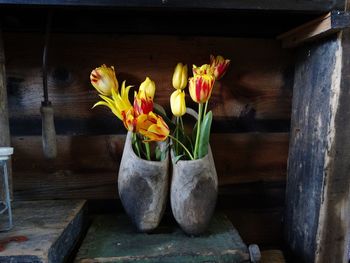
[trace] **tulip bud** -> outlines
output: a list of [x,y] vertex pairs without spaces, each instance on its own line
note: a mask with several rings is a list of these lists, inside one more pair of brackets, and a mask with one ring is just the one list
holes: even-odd
[[140,89],[138,93],[135,92],[134,99],[134,107],[136,116],[143,114],[147,114],[151,111],[153,110],[153,100],[149,97],[146,96],[144,91]]
[[154,81],[153,81],[148,77],[146,77],[145,81],[141,83],[140,87],[139,88],[139,92],[144,94],[147,98],[151,98],[151,100],[153,100],[155,92],[156,87]]
[[173,115],[178,117],[182,116],[186,113],[185,94],[183,90],[177,89],[177,90],[173,92],[170,98],[170,102],[171,108]]
[[118,89],[118,82],[116,78],[114,67],[107,67],[106,65],[102,65],[102,66],[95,69],[91,72],[90,77],[91,83],[97,91],[101,94],[106,96],[110,96],[112,93],[111,89],[114,89],[117,93]]
[[225,59],[221,56],[214,57],[212,54],[210,57],[210,66],[212,67],[213,73],[215,77],[217,80],[223,77],[223,76],[226,72],[230,63],[230,61],[229,59]]
[[183,65],[182,63],[178,63],[176,66],[174,71],[172,80],[172,84],[175,89],[184,89],[187,85],[187,80],[188,76],[187,75],[188,70],[187,65]]
[[215,81],[215,77],[213,75],[209,74],[205,74],[203,75],[194,75],[194,77],[190,78],[189,83],[189,92],[192,99],[194,101],[198,103],[204,103],[208,101],[211,95],[212,89]]

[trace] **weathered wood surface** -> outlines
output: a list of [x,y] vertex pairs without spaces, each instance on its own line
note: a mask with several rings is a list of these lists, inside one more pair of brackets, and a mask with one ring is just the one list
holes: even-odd
[[249,1],[239,0],[234,1],[224,0],[217,1],[207,0],[198,2],[198,1],[175,0],[163,1],[152,0],[148,1],[134,1],[120,0],[116,1],[110,0],[97,1],[93,0],[78,0],[80,1],[72,0],[28,0],[30,1],[22,0],[1,0],[0,3],[4,5],[17,4],[31,6],[59,6],[72,7],[76,6],[85,7],[122,7],[145,8],[160,8],[164,9],[171,8],[186,9],[190,8],[213,9],[224,9],[229,10],[233,9],[244,10],[255,10],[259,11],[264,10],[278,10],[318,12],[328,11],[340,6],[345,2],[342,0],[298,0],[286,0],[282,2],[278,0],[268,0],[270,1],[254,0]]
[[85,201],[77,200],[66,200],[64,201],[26,201],[13,203],[14,227],[10,232],[0,233],[0,240],[5,240],[10,237],[17,236],[23,236],[27,238],[27,241],[19,242],[12,242],[6,245],[4,250],[0,252],[0,262],[5,263],[9,262],[14,263],[30,262],[57,263],[66,261],[83,230],[84,218],[84,209]]
[[[52,39],[48,80],[50,97],[54,105],[57,134],[111,134],[124,132],[124,127],[103,107],[91,110],[92,105],[98,100],[97,94],[89,82],[89,75],[92,69],[104,63],[115,66],[119,81],[126,79],[128,84],[138,85],[148,76],[155,80],[157,88],[155,101],[169,109],[169,97],[172,91],[171,80],[174,67],[179,60],[189,65],[207,63],[211,53],[220,54],[232,59],[232,64],[224,79],[217,82],[211,99],[210,107],[214,110],[214,119],[227,125],[223,128],[227,130],[245,129],[249,131],[262,130],[258,126],[265,123],[266,129],[277,130],[289,125],[292,89],[291,67],[292,63],[291,53],[281,49],[278,42],[273,40],[245,39],[210,37],[198,37],[107,35],[77,35],[53,34]],[[13,34],[7,33],[5,37],[7,61],[10,114],[12,132],[17,135],[40,134],[40,129],[41,75],[41,64],[40,60],[43,36],[34,34]],[[188,95],[188,105],[195,106]],[[216,130],[221,125],[214,125]],[[26,43],[25,49],[22,43]]]
[[339,32],[344,29],[350,26],[350,13],[336,10],[328,13],[320,17],[283,34],[276,38],[282,40],[282,46],[286,48],[290,48],[298,46],[306,42],[314,41],[314,40]]
[[[0,147],[10,147],[10,129],[9,120],[8,103],[7,88],[6,81],[5,58],[4,42],[3,37],[2,29],[0,23]],[[7,162],[8,171],[9,187],[11,197],[12,199],[12,174],[11,157]],[[4,170],[0,169],[0,185],[2,185],[2,180],[3,176],[2,175],[3,171]],[[4,200],[5,198],[1,199]],[[3,195],[3,193],[0,194]]]
[[261,261],[260,263],[284,263],[286,262],[282,251],[278,250],[264,250],[266,251],[261,251],[262,256]]
[[82,245],[79,250],[75,262],[85,263],[92,262],[133,262],[137,261],[148,262],[228,262],[232,263],[239,262],[249,262],[249,254],[246,246],[242,241],[238,233],[226,217],[221,215],[215,215],[207,232],[201,236],[197,237],[190,237],[184,234],[172,220],[163,220],[163,223],[155,233],[151,234],[136,234],[130,223],[126,217],[121,215],[102,215],[94,218],[93,222]]
[[349,218],[349,199],[350,179],[349,175],[350,147],[348,136],[350,129],[349,115],[350,110],[349,75],[349,32],[345,30],[343,37],[337,35],[301,48],[298,52],[296,67],[294,87],[291,138],[289,154],[286,204],[285,231],[287,242],[299,262],[315,262],[320,263],[333,262],[336,258],[338,262],[347,262]]
[[[58,154],[55,160],[46,160],[43,156],[41,145],[41,138],[37,136],[19,137],[13,137],[12,142],[16,152],[13,158],[14,166],[14,184],[15,198],[19,200],[61,198],[106,199],[117,197],[116,186],[118,170],[124,144],[125,135],[116,135],[112,136],[58,136]],[[288,134],[280,133],[272,134],[212,134],[211,144],[220,186],[258,182],[285,182],[288,147]]]

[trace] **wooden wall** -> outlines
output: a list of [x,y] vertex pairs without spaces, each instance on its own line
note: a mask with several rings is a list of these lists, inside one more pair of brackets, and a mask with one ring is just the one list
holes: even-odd
[[[279,239],[284,196],[293,75],[293,55],[290,51],[282,50],[278,42],[273,40],[208,37],[180,37],[170,36],[53,34],[49,54],[49,92],[55,111],[55,117],[58,136],[58,157],[54,160],[44,160],[41,146],[41,122],[39,109],[42,98],[41,59],[43,34],[5,33],[5,44],[12,143],[16,152],[13,159],[14,195],[16,199],[57,199],[70,198],[109,199],[116,198],[116,178],[123,145],[125,131],[120,122],[104,108],[90,110],[98,96],[89,82],[90,71],[103,63],[116,66],[118,81],[126,79],[128,83],[137,86],[149,75],[157,84],[156,101],[165,106],[169,105],[169,96],[173,90],[171,84],[173,68],[179,61],[192,65],[206,63],[211,53],[224,55],[233,61],[225,79],[217,82],[210,105],[213,110],[215,119],[211,143],[219,177],[220,191],[219,207],[228,211],[233,221],[240,226],[248,242],[259,240],[269,245]],[[252,225],[248,218],[260,217]],[[271,222],[270,227],[263,228],[264,222]]]

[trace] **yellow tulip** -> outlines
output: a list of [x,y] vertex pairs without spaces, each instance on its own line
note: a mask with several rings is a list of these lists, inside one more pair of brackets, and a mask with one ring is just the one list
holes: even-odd
[[128,112],[132,107],[132,106],[129,100],[128,95],[129,91],[132,86],[125,86],[125,80],[122,84],[121,92],[119,95],[119,92],[112,89],[111,92],[112,97],[110,98],[106,96],[102,95],[98,95],[104,100],[96,103],[93,107],[94,109],[94,107],[102,105],[107,107],[121,120],[123,120],[123,117],[122,112]]
[[188,70],[187,65],[183,65],[182,63],[178,63],[175,68],[173,75],[172,82],[173,87],[176,89],[183,89],[187,86]]
[[185,92],[179,89],[177,89],[177,90],[173,92],[170,98],[170,104],[173,115],[178,117],[183,116],[186,112],[185,93]]
[[149,112],[149,114],[143,114],[137,117],[136,132],[138,132],[142,135],[148,138],[149,139],[144,141],[164,141],[168,136],[170,132],[168,127],[167,125],[161,117],[152,112]]
[[101,94],[105,96],[109,96],[112,94],[112,90],[116,91],[117,93],[118,89],[118,82],[115,73],[114,67],[107,67],[106,65],[102,65],[102,66],[95,69],[91,72],[90,77],[91,83],[96,90]]
[[221,56],[218,56],[216,57],[212,55],[210,57],[210,65],[212,68],[215,78],[218,79],[222,78],[224,74],[225,74],[230,63],[230,61],[229,59],[225,59]]
[[154,81],[153,81],[148,77],[146,77],[145,81],[141,83],[141,84],[139,88],[139,93],[143,96],[151,99],[152,100],[153,100],[155,92],[156,87]]

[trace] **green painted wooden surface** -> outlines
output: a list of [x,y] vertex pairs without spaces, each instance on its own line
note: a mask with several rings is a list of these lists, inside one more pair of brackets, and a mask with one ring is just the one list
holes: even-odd
[[249,262],[248,250],[246,246],[242,241],[237,231],[226,217],[222,215],[215,215],[207,232],[199,237],[190,237],[185,235],[171,219],[165,218],[155,233],[150,234],[136,233],[128,218],[123,215],[100,215],[95,217],[84,241],[77,254],[76,261],[81,263],[104,262],[162,262],[166,263],[171,262],[227,262],[234,263]]

